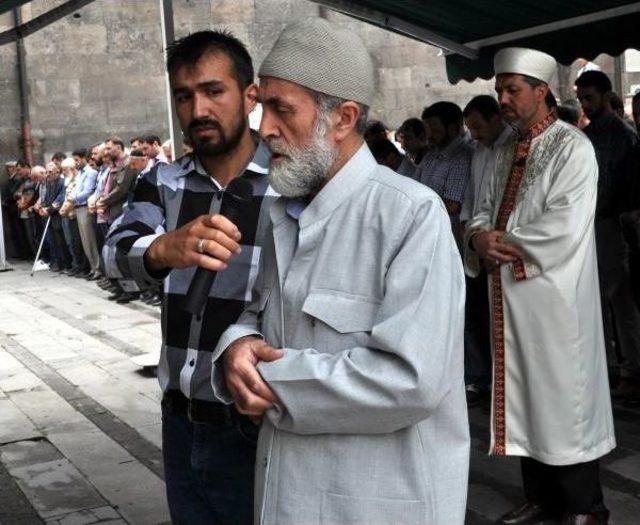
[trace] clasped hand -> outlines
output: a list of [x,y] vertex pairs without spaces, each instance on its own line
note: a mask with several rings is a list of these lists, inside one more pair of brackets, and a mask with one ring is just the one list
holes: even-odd
[[256,369],[257,364],[261,361],[272,362],[282,357],[283,351],[269,346],[264,340],[250,336],[239,339],[230,345],[224,353],[225,378],[227,387],[234,400],[238,412],[249,416],[260,417],[270,408],[274,406],[278,400],[275,394]]
[[490,270],[502,264],[509,263],[524,259],[524,254],[521,249],[514,245],[506,242],[502,239],[504,232],[497,230],[485,232],[479,232],[472,237],[472,243],[478,255],[486,260]]

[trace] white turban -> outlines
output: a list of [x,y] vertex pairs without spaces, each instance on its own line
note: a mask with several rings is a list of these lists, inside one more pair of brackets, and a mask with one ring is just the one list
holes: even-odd
[[557,64],[555,59],[551,56],[543,52],[531,49],[510,47],[502,49],[497,52],[494,57],[494,69],[495,75],[504,74],[516,74],[525,75],[539,80],[548,84],[550,83],[557,71]]

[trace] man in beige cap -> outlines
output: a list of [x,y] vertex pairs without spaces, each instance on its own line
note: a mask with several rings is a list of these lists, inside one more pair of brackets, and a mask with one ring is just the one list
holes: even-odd
[[491,454],[521,456],[526,504],[502,517],[497,523],[505,525],[537,524],[548,517],[562,517],[564,524],[606,524],[608,517],[600,487],[598,459],[615,447],[603,337],[593,225],[597,190],[598,166],[592,145],[580,130],[559,120],[544,100],[549,96],[549,83],[557,67],[553,57],[530,49],[508,48],[495,55],[496,87],[503,117],[517,129],[517,137],[500,147],[484,205],[467,225],[465,263],[468,275],[476,275],[482,262],[488,269],[492,312],[492,340],[494,357]]
[[256,465],[256,523],[268,525],[299,525],[308,523],[366,525],[460,525],[464,522],[468,467],[469,441],[463,378],[463,329],[464,279],[445,206],[433,191],[376,163],[363,139],[367,110],[371,102],[374,80],[371,59],[359,38],[318,18],[287,25],[261,67],[259,99],[264,105],[260,133],[273,152],[269,177],[272,185],[282,196],[271,208],[272,223],[263,248],[263,267],[254,290],[254,301],[237,322],[224,333],[214,353],[213,386],[221,400],[235,402],[240,412],[262,418]]

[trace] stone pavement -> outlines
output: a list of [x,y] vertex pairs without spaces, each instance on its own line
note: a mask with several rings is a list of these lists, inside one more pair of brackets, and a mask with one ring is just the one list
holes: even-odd
[[[28,265],[14,263],[15,271],[0,273],[0,525],[28,524],[77,525],[97,523],[122,524],[156,524],[169,522],[161,465],[160,392],[156,379],[145,374],[131,361],[131,357],[159,349],[159,310],[138,302],[120,306],[106,300],[107,294],[89,282],[40,271],[30,278]],[[479,408],[470,412],[473,441],[467,524],[487,525],[521,500],[518,461],[512,458],[487,458],[488,410]],[[603,479],[606,500],[612,512],[613,525],[637,524],[640,513],[640,410],[616,407],[618,448],[604,460]]]

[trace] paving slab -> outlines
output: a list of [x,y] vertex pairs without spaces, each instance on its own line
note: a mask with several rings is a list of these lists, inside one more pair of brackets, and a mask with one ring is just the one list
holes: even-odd
[[41,517],[46,518],[67,514],[87,508],[104,506],[106,502],[78,470],[53,446],[45,440],[17,442],[0,447],[0,458],[9,472],[17,481],[20,487]]

